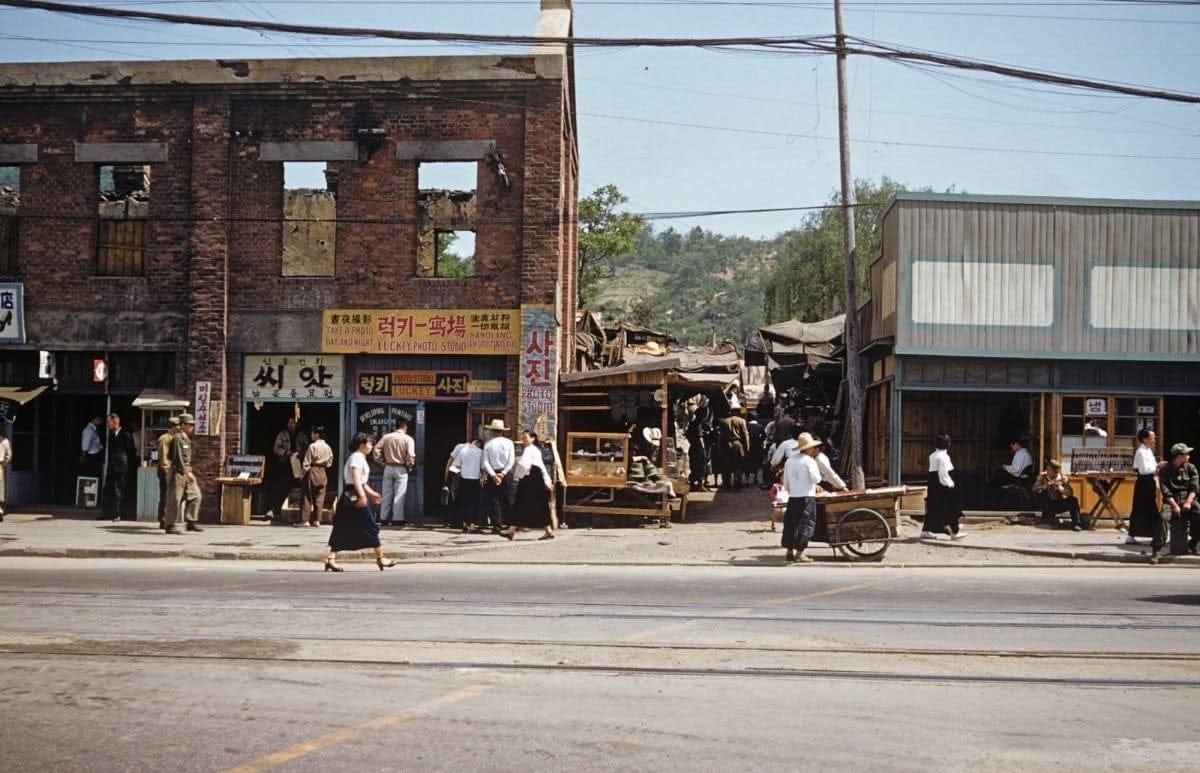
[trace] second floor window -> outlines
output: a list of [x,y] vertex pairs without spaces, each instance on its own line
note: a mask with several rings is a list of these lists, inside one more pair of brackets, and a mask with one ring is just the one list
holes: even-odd
[[151,165],[99,165],[98,173],[97,276],[144,276],[149,216],[151,181]]
[[20,191],[20,169],[16,166],[0,166],[0,277],[17,275],[18,222]]
[[417,275],[424,277],[459,278],[475,276],[476,270],[476,230],[478,162],[421,162],[418,169],[418,209],[419,215]]
[[323,162],[284,162],[284,181],[282,221],[282,276],[334,276],[335,257],[337,206],[337,173],[333,165]]

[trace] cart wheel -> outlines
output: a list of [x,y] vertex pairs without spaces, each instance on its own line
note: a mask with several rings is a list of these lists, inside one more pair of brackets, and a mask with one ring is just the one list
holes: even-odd
[[845,552],[850,560],[867,559],[881,559],[888,547],[892,538],[892,533],[885,518],[880,513],[868,508],[858,508],[843,514],[839,519],[835,527],[834,544]]

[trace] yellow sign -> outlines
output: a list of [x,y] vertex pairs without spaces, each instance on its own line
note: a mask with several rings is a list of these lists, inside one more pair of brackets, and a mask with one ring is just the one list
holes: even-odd
[[521,312],[517,310],[465,309],[382,310],[377,309],[331,309],[323,312],[322,329],[322,351],[328,353],[504,355],[518,354],[520,345]]

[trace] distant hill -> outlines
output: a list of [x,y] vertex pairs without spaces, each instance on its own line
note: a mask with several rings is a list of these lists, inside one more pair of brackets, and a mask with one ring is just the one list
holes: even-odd
[[601,283],[597,305],[610,318],[621,318],[669,332],[685,344],[706,344],[715,336],[718,342],[731,339],[741,345],[763,324],[764,288],[775,266],[776,240],[761,240],[712,233],[697,227],[683,234],[670,228],[658,232],[648,225],[640,232],[633,252],[615,261],[612,275]]

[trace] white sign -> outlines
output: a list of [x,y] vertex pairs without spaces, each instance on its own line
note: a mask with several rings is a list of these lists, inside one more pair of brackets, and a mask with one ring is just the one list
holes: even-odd
[[243,381],[243,393],[245,401],[258,402],[294,402],[340,400],[344,394],[344,358],[337,355],[313,354],[276,354],[272,355],[247,355],[244,360]]
[[1107,416],[1107,400],[1103,398],[1087,398],[1085,401],[1085,416]]
[[26,343],[25,334],[23,298],[23,283],[0,283],[0,343],[21,344]]
[[210,435],[211,403],[212,390],[211,382],[203,381],[197,381],[195,387],[194,415],[195,421],[195,427],[194,432],[198,435]]

